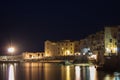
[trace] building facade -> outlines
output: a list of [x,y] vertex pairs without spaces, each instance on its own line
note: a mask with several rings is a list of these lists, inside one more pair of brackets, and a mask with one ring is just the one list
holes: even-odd
[[39,59],[43,58],[44,54],[44,52],[23,52],[22,55],[23,59]]
[[79,48],[79,41],[74,41],[66,40],[55,42],[53,42],[48,40],[46,41],[45,42],[45,56],[62,56],[73,55],[76,53],[74,52],[79,52],[80,51]]
[[117,44],[118,43],[117,40],[118,42],[117,37],[118,31],[118,27],[105,27],[105,41],[104,39],[105,43],[105,55],[117,55],[118,51],[117,50],[118,47]]
[[114,27],[105,27],[104,30],[97,32],[94,34],[92,34],[88,36],[84,39],[82,39],[79,41],[73,41],[67,40],[59,41],[55,42],[47,40],[46,42],[45,40],[45,56],[60,56],[75,55],[77,53],[85,53],[90,52],[94,54],[98,54],[108,56],[112,55],[116,55],[120,54],[120,27],[118,26]]

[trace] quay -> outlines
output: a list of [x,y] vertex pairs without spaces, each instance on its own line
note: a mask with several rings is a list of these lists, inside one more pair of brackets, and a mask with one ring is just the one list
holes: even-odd
[[12,60],[14,61],[0,61],[0,63],[20,63],[20,61]]
[[95,67],[97,70],[108,71],[120,71],[120,66],[119,62],[120,60],[120,56],[105,56],[104,59],[104,63],[102,64],[96,63]]

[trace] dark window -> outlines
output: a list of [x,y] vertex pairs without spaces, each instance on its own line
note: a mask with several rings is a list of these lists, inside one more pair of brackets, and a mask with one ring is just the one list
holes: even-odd
[[118,29],[119,31],[120,33],[120,28]]
[[113,37],[116,38],[117,38],[116,34],[118,33],[114,33]]
[[110,39],[111,44],[112,43],[112,39]]
[[120,43],[120,40],[118,40],[118,43]]

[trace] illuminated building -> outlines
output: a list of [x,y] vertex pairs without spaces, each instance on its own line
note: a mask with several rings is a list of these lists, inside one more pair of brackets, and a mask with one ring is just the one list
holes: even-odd
[[48,41],[49,40],[45,41],[45,56],[61,56],[74,55],[75,52],[79,52],[79,41],[75,41],[65,40],[56,42]]
[[101,53],[106,56],[114,55],[118,55],[118,52],[120,52],[120,48],[119,50],[120,44],[120,36],[119,38],[120,32],[119,33],[120,28],[119,30],[120,27],[105,27],[103,31],[98,32],[95,34],[90,35],[86,38],[88,43],[88,45],[86,46],[90,47],[90,50],[94,53],[98,53],[96,54]]
[[[89,46],[90,46],[91,50],[93,53],[98,53],[98,52],[101,52],[101,50],[103,51],[102,53],[104,53],[104,32],[102,31],[96,33],[96,34],[91,35],[90,39],[88,40],[90,43],[89,43]],[[90,40],[91,39],[91,40]]]
[[114,55],[115,54],[116,56],[117,52],[117,37],[118,27],[105,27],[105,55]]
[[[97,32],[94,34],[92,34],[88,36],[84,39],[82,39],[78,41],[65,40],[59,41],[52,41],[46,40],[44,46],[44,51],[45,51],[43,55],[43,56],[47,57],[58,56],[67,56],[74,55],[78,54],[77,55],[81,53],[84,53],[84,52],[81,52],[85,50],[85,53],[86,53],[91,52],[89,53],[96,54],[100,54],[101,56],[106,55],[104,56],[114,55],[118,55],[119,52],[120,54],[120,27],[105,27],[104,30]],[[28,55],[27,53],[23,55],[25,56],[23,57],[27,58],[38,58],[33,56],[38,55],[36,54],[29,53]],[[86,52],[87,49],[88,52]],[[32,54],[32,57],[31,56]]]
[[24,52],[22,53],[23,59],[39,59],[43,57],[44,52]]

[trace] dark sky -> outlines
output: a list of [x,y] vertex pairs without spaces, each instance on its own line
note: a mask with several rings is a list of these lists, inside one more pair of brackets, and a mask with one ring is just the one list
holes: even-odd
[[61,1],[55,0],[56,1],[48,0],[37,0],[39,1],[33,0],[11,0],[5,1],[7,0],[2,0],[0,3],[0,52],[1,54],[6,52],[6,48],[10,43],[12,40],[12,44],[17,47],[18,53],[20,53],[24,51],[35,51],[33,52],[39,51],[43,51],[44,49],[44,41],[47,40],[56,40],[54,41],[67,39],[74,40],[79,40],[86,37],[88,35],[94,33],[98,31],[103,30],[104,26],[120,25],[120,8],[119,3],[114,0],[67,0],[59,0]]

